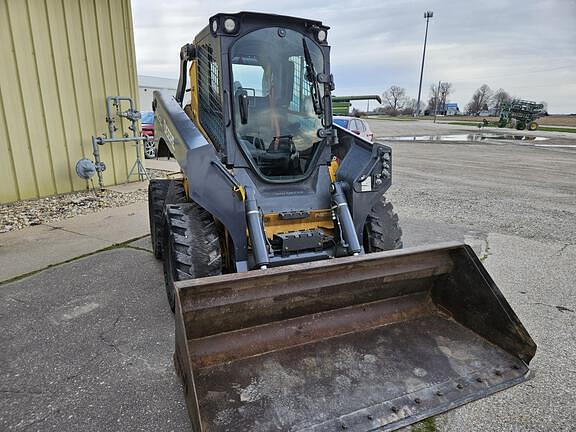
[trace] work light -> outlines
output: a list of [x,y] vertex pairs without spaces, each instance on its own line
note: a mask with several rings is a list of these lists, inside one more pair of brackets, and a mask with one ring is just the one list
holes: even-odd
[[236,28],[236,24],[237,25],[235,20],[231,18],[228,18],[224,20],[224,29],[227,33],[231,33],[235,32]]

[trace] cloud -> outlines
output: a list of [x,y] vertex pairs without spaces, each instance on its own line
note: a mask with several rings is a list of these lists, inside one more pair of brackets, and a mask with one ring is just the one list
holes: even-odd
[[441,80],[453,82],[454,90],[451,99],[465,106],[476,88],[485,83],[496,89],[502,87],[512,94],[523,98],[548,102],[550,112],[576,112],[576,2],[572,0],[551,0],[536,2],[517,0],[490,0],[472,3],[453,0],[421,1],[394,0],[368,3],[364,0],[334,0],[329,3],[312,0],[295,0],[288,2],[272,2],[261,0],[234,0],[226,1],[174,0],[167,2],[148,0],[132,0],[138,72],[142,74],[177,78],[179,49],[206,25],[210,16],[216,13],[247,10],[305,17],[320,20],[330,27],[329,40],[332,47],[332,67],[337,87],[336,94],[382,93],[390,85],[401,85],[413,98],[417,95],[425,22],[422,12],[433,9],[434,15],[430,23],[423,87],[423,99],[427,98],[429,85]]

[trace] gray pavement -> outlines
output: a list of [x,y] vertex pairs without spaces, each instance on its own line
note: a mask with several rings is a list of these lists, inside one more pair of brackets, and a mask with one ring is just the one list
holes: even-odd
[[[448,240],[464,240],[472,245],[539,347],[532,364],[535,378],[510,390],[473,403],[436,418],[434,429],[441,431],[568,431],[574,429],[576,397],[576,302],[573,290],[576,285],[576,226],[575,155],[517,145],[394,143],[394,186],[388,195],[399,211],[406,247]],[[190,431],[182,390],[172,366],[173,340],[173,319],[165,300],[161,264],[152,256],[148,237],[45,270],[15,282],[0,284],[0,344],[0,430],[21,431],[129,431]],[[14,250],[19,261],[27,258],[16,243],[0,248],[3,266],[13,263],[8,257]],[[122,227],[112,219],[108,224]],[[405,124],[404,135],[411,129]]]
[[173,431],[189,430],[188,420],[181,388],[173,369],[174,332],[173,317],[165,299],[161,266],[149,252],[127,248],[120,248],[104,252],[44,271],[26,279],[2,286],[0,290],[0,321],[3,331],[0,337],[2,351],[0,381],[0,431]]

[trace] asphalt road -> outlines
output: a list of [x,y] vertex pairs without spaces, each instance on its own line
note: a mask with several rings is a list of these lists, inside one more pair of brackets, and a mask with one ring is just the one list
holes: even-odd
[[[574,296],[576,251],[576,154],[534,147],[506,144],[393,143],[394,153],[394,187],[387,196],[395,203],[403,226],[406,246],[456,239],[468,241],[484,261],[492,276],[539,346],[531,366],[535,374],[533,379],[510,390],[460,408],[434,420],[437,431],[572,431],[576,422],[576,301]],[[172,366],[173,340],[173,319],[165,299],[161,266],[147,250],[149,239],[143,239],[127,247],[110,250],[37,273],[32,276],[0,287],[0,430],[19,431],[190,431],[182,390]]]
[[130,248],[120,248],[104,252],[44,271],[26,279],[0,287],[0,325],[3,331],[0,337],[2,352],[0,383],[0,431],[189,431],[189,423],[180,383],[175,375],[172,360],[174,348],[174,330],[173,317],[165,299],[161,266],[149,252]]

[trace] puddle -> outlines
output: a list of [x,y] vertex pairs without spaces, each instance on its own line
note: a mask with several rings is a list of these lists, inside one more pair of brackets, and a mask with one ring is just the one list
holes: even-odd
[[383,140],[406,141],[472,141],[495,140],[518,141],[546,141],[548,138],[532,136],[505,134],[483,133],[475,133],[473,134],[441,135],[408,136],[394,137],[382,137]]

